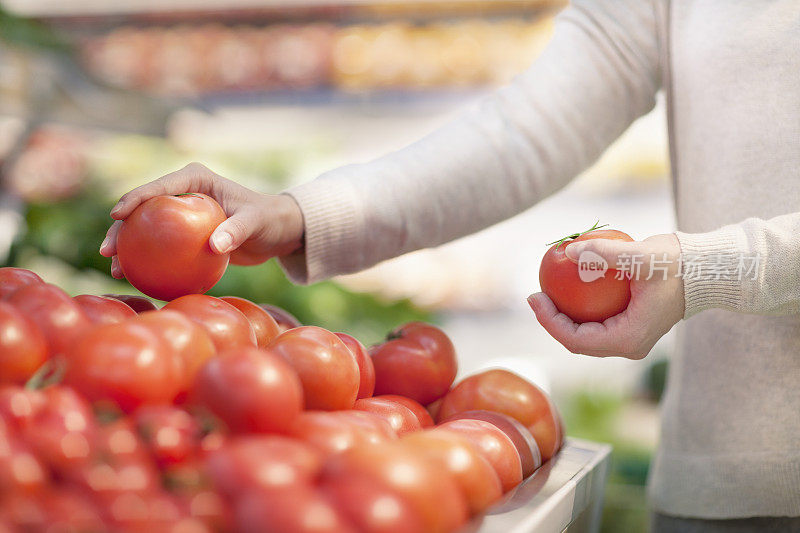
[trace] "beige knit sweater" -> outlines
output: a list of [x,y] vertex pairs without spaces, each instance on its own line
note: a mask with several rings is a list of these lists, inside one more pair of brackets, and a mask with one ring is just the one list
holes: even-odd
[[[681,324],[664,402],[662,440],[651,471],[650,490],[654,509],[667,514],[696,517],[800,516],[800,209],[800,1],[789,0],[577,0],[560,15],[551,45],[526,73],[458,119],[415,144],[370,163],[338,169],[288,192],[298,201],[305,216],[306,252],[282,260],[291,278],[304,284],[364,268],[411,250],[435,246],[515,215],[556,191],[589,165],[634,119],[652,109],[659,88],[667,92],[675,199],[682,251],[707,268],[685,282],[686,319]],[[733,269],[741,253],[760,256],[755,278],[719,275],[721,265]]]

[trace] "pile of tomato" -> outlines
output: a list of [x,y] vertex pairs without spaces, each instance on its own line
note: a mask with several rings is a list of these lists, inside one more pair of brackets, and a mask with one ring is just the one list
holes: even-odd
[[498,502],[560,449],[563,432],[560,416],[543,390],[506,370],[489,370],[453,384],[457,371],[456,353],[447,334],[430,324],[410,323],[390,333],[386,341],[368,350],[352,336],[300,324],[287,313],[240,298],[218,298],[193,293],[173,300],[160,309],[145,297],[70,295],[26,269],[0,268],[0,531],[125,532],[446,532],[457,530]]

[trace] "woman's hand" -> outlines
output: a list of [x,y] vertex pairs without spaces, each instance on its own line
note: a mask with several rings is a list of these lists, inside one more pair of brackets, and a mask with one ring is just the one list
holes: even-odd
[[[610,356],[620,356],[632,359],[642,359],[648,354],[658,339],[666,333],[684,316],[683,280],[680,276],[680,246],[674,233],[650,237],[642,241],[628,242],[603,239],[592,239],[569,244],[565,250],[566,256],[577,263],[580,254],[586,251],[592,251],[604,258],[610,268],[627,268],[631,274],[631,300],[625,311],[600,323],[596,322],[577,324],[564,314],[559,312],[551,300],[543,293],[533,294],[527,299],[541,325],[558,341],[573,353],[603,357]],[[631,270],[632,263],[639,267]]]
[[123,277],[116,255],[116,238],[122,221],[140,204],[154,196],[195,192],[209,195],[218,202],[229,218],[218,226],[210,238],[210,247],[218,254],[231,252],[231,262],[235,264],[252,265],[261,263],[275,256],[286,255],[302,247],[303,229],[303,215],[297,203],[289,195],[273,195],[257,193],[218,175],[200,163],[192,163],[183,168],[137,188],[124,195],[111,211],[111,217],[116,220],[110,228],[100,248],[100,254],[112,258],[111,274],[116,278]]

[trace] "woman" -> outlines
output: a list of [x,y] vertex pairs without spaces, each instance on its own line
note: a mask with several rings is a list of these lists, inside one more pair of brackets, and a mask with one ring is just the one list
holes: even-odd
[[[416,249],[435,246],[511,217],[562,187],[590,163],[638,117],[649,111],[660,88],[667,94],[674,193],[679,231],[631,243],[597,240],[570,245],[566,251],[573,260],[589,249],[617,267],[632,256],[642,257],[644,275],[655,259],[669,264],[668,276],[641,276],[632,283],[632,300],[626,312],[601,323],[574,324],[540,292],[529,299],[540,323],[571,352],[600,356],[644,357],[660,337],[679,322],[677,345],[663,407],[662,440],[651,471],[650,488],[655,531],[711,531],[800,530],[800,387],[800,180],[800,3],[795,0],[577,0],[559,16],[551,45],[526,73],[464,115],[415,144],[367,164],[343,167],[280,195],[259,195],[194,164],[128,193],[111,213],[119,221],[147,197],[198,190],[216,197],[230,217],[213,234],[210,245],[220,253],[233,250],[233,260],[250,265],[277,256],[293,281],[308,283],[371,266],[380,261]],[[116,222],[100,250],[107,256],[115,255]],[[679,276],[679,259],[692,258],[692,276]],[[757,258],[747,276],[741,276],[741,258]],[[113,275],[122,275],[114,260]]]

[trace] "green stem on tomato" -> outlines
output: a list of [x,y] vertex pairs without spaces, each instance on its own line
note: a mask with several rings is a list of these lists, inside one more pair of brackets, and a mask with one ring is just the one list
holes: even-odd
[[563,238],[546,244],[546,246],[551,246],[557,243],[556,251],[560,246],[560,245],[566,241],[575,239],[586,233],[608,226],[608,224],[598,225],[600,220],[597,220],[593,226],[587,230],[579,233],[574,233],[564,237]]

